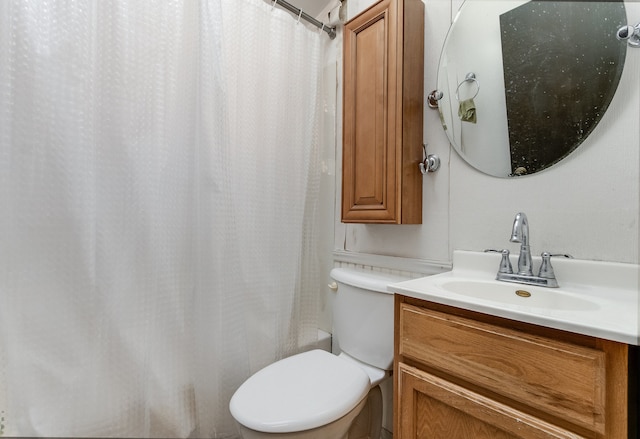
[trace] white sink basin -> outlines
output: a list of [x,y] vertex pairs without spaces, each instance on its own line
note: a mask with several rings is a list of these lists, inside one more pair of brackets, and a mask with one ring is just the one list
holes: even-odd
[[[569,259],[554,260],[553,264],[559,288],[551,288],[499,281],[495,279],[502,255],[480,252],[454,251],[452,271],[389,285],[389,290],[407,296],[506,318],[640,346],[640,326],[639,322],[640,304],[639,298],[640,266],[636,264],[628,264]],[[539,267],[540,257],[533,257],[534,267]],[[512,265],[517,266],[517,255],[512,255]]]
[[490,301],[501,304],[552,310],[589,310],[593,311],[599,309],[599,305],[593,301],[582,297],[577,294],[568,292],[558,288],[547,288],[494,281],[494,282],[452,278],[439,283],[440,288],[453,293],[467,296],[486,301]]

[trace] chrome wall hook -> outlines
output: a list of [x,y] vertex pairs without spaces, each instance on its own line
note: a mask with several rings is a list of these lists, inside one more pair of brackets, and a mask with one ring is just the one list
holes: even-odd
[[438,170],[440,166],[440,160],[438,156],[434,154],[429,154],[419,165],[420,170],[423,175],[430,172],[434,172]]
[[629,46],[638,48],[640,45],[640,22],[634,26],[630,25],[623,26],[618,29],[616,33],[616,38],[622,41],[626,41]]
[[418,164],[421,174],[425,175],[430,172],[434,172],[438,170],[440,166],[440,160],[438,156],[434,154],[427,155],[426,150],[426,145],[423,144],[424,157],[422,161]]
[[429,107],[437,109],[439,106],[438,101],[442,99],[444,95],[443,92],[437,90],[433,90],[428,96],[427,100],[428,104]]

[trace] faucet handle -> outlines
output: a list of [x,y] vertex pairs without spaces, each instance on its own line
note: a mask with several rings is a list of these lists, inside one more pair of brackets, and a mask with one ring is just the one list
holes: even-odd
[[548,252],[543,252],[541,255],[542,260],[539,272],[539,277],[544,278],[551,279],[555,279],[555,275],[550,259],[552,255]]
[[484,249],[485,252],[501,253],[502,257],[499,268],[498,273],[511,274],[513,273],[513,271],[509,256],[511,252],[507,249],[500,250],[492,249]]
[[539,272],[539,277],[549,279],[555,279],[555,274],[553,268],[551,264],[551,257],[563,257],[573,259],[573,256],[566,254],[552,254],[548,252],[543,252],[541,255],[542,260]]

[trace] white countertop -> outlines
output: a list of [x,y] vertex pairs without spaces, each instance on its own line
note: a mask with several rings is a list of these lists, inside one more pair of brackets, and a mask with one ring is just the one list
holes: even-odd
[[[441,274],[390,284],[388,289],[394,293],[491,315],[634,345],[640,345],[639,297],[640,265],[570,259],[553,259],[552,262],[560,288],[547,288],[496,281],[495,278],[501,258],[501,254],[461,251],[454,251],[453,270]],[[512,289],[514,293],[503,300],[489,298],[486,293],[493,290],[508,291]],[[514,295],[516,290],[532,291],[532,299],[523,299]],[[459,293],[460,285],[469,285],[469,292]],[[517,255],[511,255],[512,265],[517,268]],[[540,257],[533,257],[536,270],[540,263]],[[536,303],[536,297],[547,298]],[[452,288],[457,283],[458,288]]]

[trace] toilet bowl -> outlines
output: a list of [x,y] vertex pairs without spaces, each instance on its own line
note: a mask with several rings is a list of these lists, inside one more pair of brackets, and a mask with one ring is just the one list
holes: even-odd
[[332,270],[331,277],[339,284],[334,304],[334,335],[338,337],[342,353],[335,355],[322,350],[309,351],[280,360],[260,370],[244,382],[232,397],[229,407],[244,439],[359,439],[380,437],[382,414],[382,399],[379,383],[389,376],[393,360],[393,295],[387,291],[387,284],[407,279],[397,276],[340,268]]
[[371,386],[368,375],[356,364],[322,350],[315,350],[293,356],[272,364],[261,370],[248,379],[233,396],[230,405],[231,412],[240,425],[243,438],[285,438],[289,439],[308,438],[342,438],[348,430],[352,422],[362,409]]

